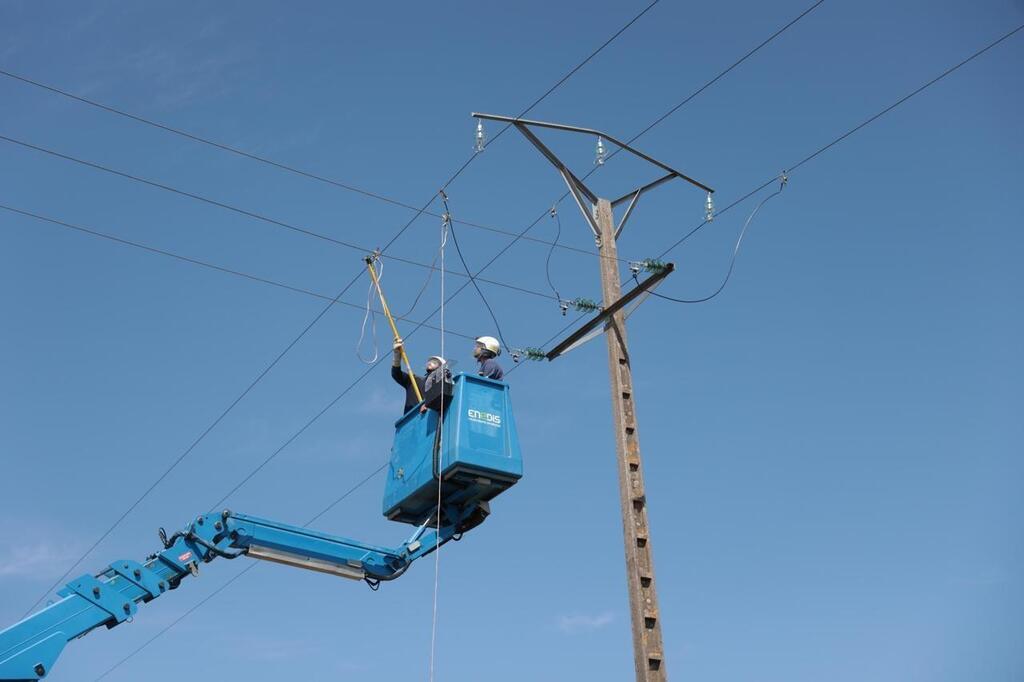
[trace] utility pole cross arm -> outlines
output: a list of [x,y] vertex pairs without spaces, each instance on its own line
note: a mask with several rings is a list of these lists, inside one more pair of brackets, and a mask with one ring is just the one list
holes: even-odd
[[658,284],[666,277],[674,271],[674,264],[668,263],[661,271],[646,279],[625,295],[621,296],[611,305],[606,307],[597,315],[567,337],[545,356],[550,362],[564,353],[587,334],[602,324],[631,302]]

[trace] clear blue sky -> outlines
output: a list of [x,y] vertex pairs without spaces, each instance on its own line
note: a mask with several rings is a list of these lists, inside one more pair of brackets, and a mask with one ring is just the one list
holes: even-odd
[[[1022,32],[801,168],[751,225],[730,286],[708,304],[684,306],[651,299],[629,321],[668,669],[673,678],[711,681],[1024,680],[1022,254]],[[0,9],[0,66],[141,115],[414,204],[424,203],[471,151],[474,109],[515,115],[647,3],[409,3],[402,5],[5,2]],[[323,301],[0,212],[0,454],[0,623],[12,623],[322,308]],[[629,679],[632,667],[604,345],[600,339],[556,362],[525,366],[510,376],[527,476],[496,503],[490,520],[440,556],[438,680]],[[723,206],[1024,21],[1022,2],[828,2],[638,141],[637,146],[715,187]],[[258,566],[105,679],[164,682],[199,673],[212,679],[426,679],[434,570],[429,560],[380,590],[273,565]],[[411,212],[204,147],[1,77],[0,132],[370,247],[388,242]],[[359,253],[0,141],[0,202],[332,296],[360,269]],[[361,313],[342,307],[331,311],[77,570],[75,575],[157,550],[156,527],[177,527],[216,501],[364,370],[354,353]],[[663,0],[531,113],[538,118],[597,127],[627,139],[811,4],[804,1],[692,3]],[[230,498],[232,509],[301,524],[385,460],[402,396],[382,365]],[[448,191],[455,216],[519,232],[563,192],[558,176],[524,140],[510,132],[485,151]],[[91,681],[244,568],[242,561],[212,563],[174,594],[143,608],[134,623],[72,643],[49,680]],[[646,197],[619,244],[624,258],[652,257],[702,220],[704,196],[680,183]],[[679,267],[660,291],[693,298],[716,288],[751,201],[733,209],[669,256]],[[482,284],[512,346],[538,346],[565,323],[552,300]],[[318,528],[380,544],[398,543],[408,531],[381,518],[379,477],[320,519]],[[544,245],[521,241],[486,271],[488,277],[546,293]],[[589,255],[558,250],[550,274],[564,297],[597,297],[597,262]],[[446,308],[446,326],[467,335],[494,332],[485,308],[470,287]],[[426,216],[392,247],[395,255],[430,261],[440,221]],[[593,179],[597,191],[613,197],[646,178],[643,167],[616,159]],[[457,234],[472,268],[480,268],[509,238],[463,226]],[[407,307],[425,272],[390,260],[384,281],[397,309]],[[580,173],[592,167],[592,141],[548,136]],[[563,203],[563,241],[582,250],[593,246],[582,219]],[[424,329],[409,339],[416,363],[440,349],[439,334]],[[469,343],[449,335],[444,352],[469,367]],[[440,300],[435,278],[412,317],[422,320]],[[546,218],[530,234],[550,240],[555,226]],[[345,298],[358,303],[366,293],[363,280]]]

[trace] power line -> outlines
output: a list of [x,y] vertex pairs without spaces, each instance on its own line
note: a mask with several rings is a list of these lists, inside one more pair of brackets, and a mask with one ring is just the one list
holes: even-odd
[[[282,452],[367,376],[387,357],[378,360],[345,388],[342,392],[329,402],[278,448],[245,476],[226,494],[211,507],[212,511],[219,508],[226,500]],[[212,598],[246,572],[257,565],[253,564],[245,569],[198,603],[181,616],[119,662],[110,668],[98,678],[97,682],[136,654]],[[477,271],[477,275],[492,264],[506,252],[515,242],[513,241],[496,254],[490,261]],[[327,507],[305,525],[309,525],[332,508],[355,489],[353,489]],[[449,302],[470,284],[467,280],[450,296],[445,301],[445,305]],[[359,485],[364,484],[388,465],[384,464],[365,478]],[[405,337],[409,338],[425,325],[422,321]],[[523,230],[523,234],[536,225],[540,217]],[[426,319],[432,318],[443,306],[438,306]]]
[[[367,370],[348,386],[345,390],[329,403],[309,421],[281,447],[252,471],[213,507],[217,507],[227,499],[264,467],[284,449],[325,413],[356,385],[369,375],[375,365]],[[547,208],[524,229],[511,242],[507,244],[474,274],[469,275],[469,281],[465,282],[450,296],[445,299],[446,304],[457,296],[487,269],[502,256],[524,235],[539,223],[548,212]],[[418,324],[406,337],[412,336],[426,321]],[[426,320],[430,319],[442,308],[439,306],[427,316]],[[465,169],[466,164],[462,165],[455,175]],[[791,22],[787,27],[791,25],[796,22]],[[444,185],[450,185],[450,181]],[[562,196],[563,200],[567,194]],[[510,126],[506,125],[505,130]],[[650,130],[651,126],[646,129]],[[379,360],[378,364],[383,360]]]
[[[38,599],[29,610],[30,612],[84,560],[123,520],[220,422],[308,332],[362,275],[362,268],[327,305],[312,320],[257,377],[172,464],[143,495],[130,506],[101,536],[88,550],[79,557],[63,576]],[[625,29],[620,29],[612,38],[604,43],[544,94],[522,112],[520,116],[524,115],[549,95],[570,76],[601,51]],[[384,252],[432,205],[438,194],[432,194],[430,198],[379,251]],[[473,153],[442,186],[447,188],[472,162],[477,156]],[[495,256],[485,267],[486,268],[518,241],[538,221],[535,221]],[[626,29],[658,2],[655,0],[627,24]],[[468,286],[468,282],[457,289],[452,298]],[[369,373],[368,369],[352,386]],[[483,269],[475,273],[479,275]],[[313,420],[319,418],[319,413]]]
[[[626,142],[631,144],[672,115],[679,109],[711,86],[794,25],[822,4],[826,0],[818,0],[793,19],[755,47],[750,50],[728,67],[719,73],[670,109]],[[622,149],[617,148],[608,155],[609,159]]]
[[[825,0],[818,0],[803,11],[760,43],[684,98],[640,131],[628,139],[626,144],[630,145],[641,137],[666,120],[684,106],[709,88],[744,62],[776,39],[822,4]],[[604,166],[598,164],[580,178],[584,181]],[[569,195],[568,191],[562,194],[555,202],[552,210],[556,209]],[[622,147],[617,147],[608,154],[606,162],[622,151]],[[549,264],[551,252],[549,251],[547,260]],[[774,182],[774,178],[762,187]],[[552,243],[552,250],[558,240]],[[621,262],[629,262],[622,259],[617,259]],[[511,124],[507,124],[503,132]]]
[[[338,395],[329,402],[311,418],[279,448],[243,477],[241,481],[237,484],[215,504],[210,509],[215,510],[255,475],[280,454],[289,445],[317,421],[343,397],[371,373],[374,368],[385,360],[388,356],[384,356],[369,367],[353,381]],[[446,305],[468,287],[473,280],[505,254],[517,242],[513,240],[496,253],[492,258],[440,304],[422,321],[416,324],[410,333],[403,335],[407,339],[411,337],[418,331]],[[529,231],[543,218],[544,213],[524,229],[522,233]]]
[[[476,283],[476,278],[472,273],[461,250],[454,226],[451,225],[449,217],[448,222],[451,236],[460,260],[466,273],[491,317],[503,346],[508,350],[509,346],[506,342],[498,320],[491,306],[486,297]],[[450,216],[450,211],[447,196],[442,189],[441,194],[442,201],[445,209],[445,216]]]
[[[76,224],[6,205],[0,203],[0,209],[76,231],[80,233],[138,249],[184,262],[286,290],[321,300],[332,301],[334,297],[306,289],[195,258],[102,232]],[[446,329],[445,332],[471,341],[477,337]],[[360,310],[364,309],[361,305],[338,299],[338,304]],[[396,316],[396,319],[416,323],[406,316]],[[423,324],[429,329],[440,331],[438,326]]]
[[70,574],[97,546],[116,529],[127,516],[164,480],[249,393],[312,328],[359,278],[359,275],[350,281],[300,332],[247,386],[167,468],[151,483],[135,501],[131,503],[105,531],[75,561],[32,605],[24,615],[28,615],[55,589],[67,578]]
[[[867,119],[806,156],[787,171],[782,177],[808,162],[928,88],[1014,35],[1024,29],[1022,24],[978,50],[963,60],[950,67],[938,76],[912,91]],[[740,242],[746,229],[745,225],[734,249],[729,270],[721,286],[710,295],[699,299],[677,299],[649,291],[651,295],[677,303],[699,303],[709,300],[720,293],[728,281],[731,274]],[[761,184],[715,213],[719,216],[743,202],[781,178],[777,176]],[[659,254],[658,259],[662,258],[710,223],[705,220],[689,231],[685,235]],[[543,348],[586,316],[580,315],[538,347]],[[764,203],[781,192],[781,188],[761,201],[748,219],[747,224]],[[508,371],[513,371],[520,365],[516,365]]]
[[[722,78],[796,24],[825,1],[818,0],[771,35],[691,93],[640,131],[628,139],[626,145],[631,144],[667,119]],[[570,195],[567,190],[555,201],[550,210],[557,218],[557,207]],[[550,280],[550,263],[551,251],[549,251],[546,263],[549,285],[555,293],[556,298],[560,298]],[[604,164],[595,166],[580,178],[584,181],[601,168]],[[609,160],[622,150],[618,147],[609,153],[606,160]],[[561,232],[561,225],[559,219],[558,232],[559,237]],[[506,124],[502,131],[506,130],[512,124]],[[761,188],[775,181],[773,180],[763,184]],[[551,245],[557,244],[557,238]],[[628,262],[618,258],[619,262]],[[533,224],[540,222],[540,217]]]
[[974,53],[960,62],[950,67],[942,73],[856,126],[827,144],[812,153],[789,168],[789,172],[794,171],[819,155],[902,104],[918,94],[946,77],[991,49],[1024,29],[1024,23]]
[[[353,381],[338,395],[329,402],[311,418],[283,444],[239,481],[233,488],[210,508],[217,509],[233,494],[282,452],[303,433],[318,420],[367,376],[387,357],[380,359]],[[181,617],[105,672],[101,678],[107,675],[171,628],[181,620],[237,579],[240,573],[202,600]],[[473,277],[477,276],[491,265],[516,243],[515,239],[492,257]],[[466,281],[450,296],[445,299],[445,305],[470,285],[470,281]],[[546,212],[526,227],[522,232],[524,234],[531,229],[545,216]],[[409,338],[425,325],[421,322],[404,338]],[[339,498],[312,520],[317,519],[340,501]],[[427,320],[431,319],[441,308],[440,304],[427,316]],[[385,465],[366,478],[364,482],[383,469]]]
[[[494,262],[504,254],[513,245],[519,240],[524,238],[524,235],[543,219],[543,216],[547,214],[548,210],[546,209],[544,210],[546,211],[539,216],[522,231],[507,245],[500,251],[486,264],[479,270],[477,271],[476,276],[477,276],[490,266]],[[175,625],[186,616],[183,616],[177,620],[173,623],[164,629],[148,641],[141,647],[137,649],[130,654],[128,658],[135,655],[141,649],[146,646],[158,637],[162,635],[172,628]],[[450,301],[468,286],[468,282],[465,283],[450,296],[445,302]],[[557,337],[559,335],[566,329],[567,329],[585,316],[586,315],[580,315],[578,318],[565,327],[554,337],[552,339]],[[214,595],[210,595],[210,597],[208,597],[188,611],[185,615],[187,616],[204,603]],[[110,672],[114,669],[118,667],[128,659],[126,658],[114,666],[105,673],[104,672],[104,676]],[[357,383],[363,379],[366,375],[370,372],[368,371],[362,375],[358,378],[356,380],[353,384]],[[237,576],[231,580],[226,584],[219,589],[218,592],[236,579],[239,576]],[[439,307],[433,311],[427,319],[429,319],[441,308]],[[560,203],[568,194],[564,194],[556,203]],[[640,134],[647,132],[653,126],[649,126],[646,130],[642,131]],[[663,118],[654,124],[660,123],[666,117],[662,117]],[[787,28],[796,22],[792,22],[784,28]],[[515,366],[508,371],[513,371],[517,368]],[[777,35],[782,32],[781,31],[774,34]],[[507,125],[501,132],[507,129]],[[352,387],[351,386],[345,390],[347,391]],[[551,341],[545,342],[545,345],[550,342]],[[465,168],[465,163],[462,167]],[[445,186],[446,186],[450,183],[446,183]],[[415,328],[412,333],[415,333]],[[521,117],[524,114],[520,114]],[[647,12],[646,8],[644,11]],[[249,570],[247,567],[246,571]],[[734,67],[730,67],[729,71],[730,69]],[[669,113],[674,113],[673,111]],[[324,413],[322,411],[320,414]]]
[[[0,69],[0,75],[132,120],[178,136],[300,176],[381,201],[388,204],[418,212],[417,207],[394,198],[312,172],[205,137],[131,113],[122,109],[73,93],[29,77]],[[460,219],[459,224],[474,228],[511,236],[516,234],[512,231]],[[561,245],[557,248],[590,256],[596,256],[594,252],[568,245]],[[524,237],[524,239],[549,246],[547,241],[531,237]],[[440,214],[423,210],[425,214],[440,218]],[[547,95],[565,80],[566,76],[548,91]],[[584,61],[570,73],[575,73]],[[587,61],[594,56],[595,51]]]
[[[866,125],[870,123],[870,122],[879,118],[886,113],[887,113],[893,109],[898,105],[910,97],[919,92],[923,90],[930,85],[940,80],[953,71],[954,71],[960,67],[964,66],[967,62],[978,56],[985,51],[989,49],[999,42],[1008,38],[1022,29],[1024,29],[1024,26],[1023,26],[1005,36],[1001,38],[982,50],[976,53],[961,63],[938,78],[934,80],[925,86],[913,92],[909,95],[905,97],[901,100],[892,105],[888,109],[866,121],[860,125],[850,131],[849,131],[832,142],[829,143],[813,154],[806,158],[792,168],[795,169],[814,158],[823,152],[827,150],[827,148],[836,144],[846,137],[847,137]],[[741,198],[718,212],[720,215],[739,203],[739,202],[744,201],[755,193],[769,184],[775,181],[775,177],[770,180],[762,185],[749,195]],[[552,338],[553,339],[560,335],[564,329],[567,329],[579,321],[573,321],[561,331]],[[197,608],[208,600],[211,597],[207,597],[209,598],[205,599],[199,604],[188,611],[189,613]],[[175,625],[179,621],[177,621],[156,636],[159,636],[168,630]],[[540,220],[540,218],[526,228],[527,230],[531,227],[537,224]],[[153,641],[156,637],[147,642],[142,646],[144,646]],[[464,284],[462,288],[458,291],[462,291],[467,285]],[[510,372],[514,371],[517,368],[511,368]],[[504,253],[504,249],[499,255],[499,256]],[[585,315],[581,315],[578,319],[582,318]],[[232,580],[227,583],[233,582],[234,579],[230,579]],[[137,650],[131,654],[131,655],[135,655],[134,654]],[[226,584],[220,588],[226,587]],[[494,262],[495,258],[493,260],[489,262]],[[456,294],[457,296],[458,292],[457,290]],[[702,223],[701,225],[707,223]],[[699,226],[696,228],[699,229]],[[550,340],[547,342],[546,343],[550,342]],[[220,590],[216,591],[219,592]]]
[[187,139],[202,144],[300,176],[400,207],[415,211],[416,207],[396,199],[278,161],[166,124],[158,122],[99,101],[69,92],[53,85],[0,68],[0,75],[50,92],[87,105]]
[[[370,247],[338,239],[325,234],[259,213],[188,191],[82,159],[0,134],[0,140],[50,155],[175,194],[185,197],[304,235],[357,251],[364,254],[374,251]],[[492,280],[480,280],[493,285],[507,288],[540,297],[550,299],[549,294]],[[409,258],[391,255],[393,260],[426,269],[437,269],[432,265]]]
[[[817,149],[790,167],[786,172],[790,174],[805,164],[888,113],[936,83],[942,80],[970,62],[1024,29],[1024,23],[988,44],[961,61],[945,70],[939,75],[905,95],[862,122]],[[716,215],[720,215],[746,200],[778,180],[776,176],[759,185],[717,212]],[[708,224],[705,220],[659,254],[658,259],[662,258]]]
[[[724,289],[730,280],[733,273],[741,243],[752,220],[766,202],[782,193],[787,181],[787,175],[782,175],[780,179],[780,185],[778,189],[761,200],[748,217],[740,231],[734,246],[726,274],[719,286],[711,293],[702,297],[693,299],[685,299],[672,297],[658,293],[652,290],[648,292],[651,296],[672,302],[689,304],[704,303],[718,296]],[[639,284],[635,271],[632,278]]]
[[[155,640],[164,634],[245,574],[261,564],[253,562],[232,577],[211,593],[205,597],[126,656],[109,668],[93,681],[98,682],[147,647]],[[365,477],[306,522],[303,527],[307,527],[314,523],[320,518],[357,490],[370,481],[387,467],[387,462]]]
[[[567,80],[630,27],[656,5],[661,0],[654,0],[587,57],[570,71],[525,109],[514,118],[520,118],[526,114]],[[506,123],[492,139],[484,146],[489,146],[508,130],[514,124]],[[447,189],[447,184],[441,188]]]

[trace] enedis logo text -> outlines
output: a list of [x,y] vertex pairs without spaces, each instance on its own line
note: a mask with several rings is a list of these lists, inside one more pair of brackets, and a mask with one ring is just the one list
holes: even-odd
[[470,421],[495,426],[501,426],[501,416],[495,414],[484,412],[472,408],[467,410],[467,415]]

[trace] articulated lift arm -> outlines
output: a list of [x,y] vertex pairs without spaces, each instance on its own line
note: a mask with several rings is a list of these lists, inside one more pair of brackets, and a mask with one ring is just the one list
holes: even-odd
[[0,633],[0,681],[35,682],[46,676],[68,642],[101,626],[114,627],[134,616],[139,606],[178,587],[183,577],[198,575],[199,565],[217,557],[232,558],[244,555],[368,582],[372,586],[399,577],[415,559],[425,556],[460,533],[480,523],[487,514],[486,502],[472,509],[443,509],[441,528],[428,528],[426,522],[399,548],[387,549],[229,511],[201,516],[168,538],[161,532],[164,549],[143,561],[118,560],[96,575],[84,574],[58,591],[58,600]]

